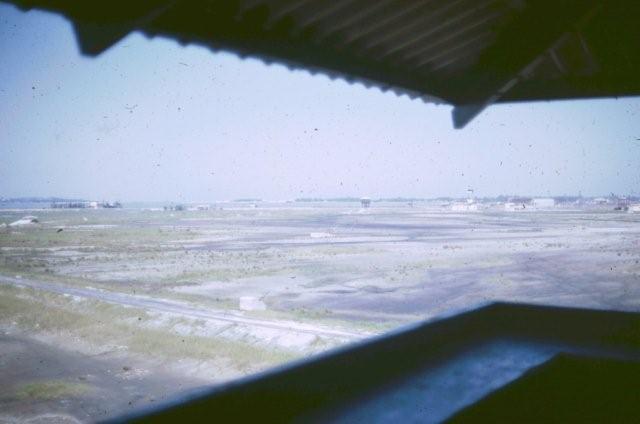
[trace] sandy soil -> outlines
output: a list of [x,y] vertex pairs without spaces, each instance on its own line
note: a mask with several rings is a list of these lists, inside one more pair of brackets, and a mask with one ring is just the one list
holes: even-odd
[[56,422],[65,423],[93,421],[129,411],[139,407],[147,407],[167,399],[167,395],[179,390],[195,392],[207,382],[201,380],[173,375],[156,366],[150,369],[148,364],[144,364],[144,368],[139,368],[137,361],[120,354],[87,355],[56,347],[16,333],[1,332],[0,337],[0,368],[2,372],[2,386],[0,393],[0,422]]

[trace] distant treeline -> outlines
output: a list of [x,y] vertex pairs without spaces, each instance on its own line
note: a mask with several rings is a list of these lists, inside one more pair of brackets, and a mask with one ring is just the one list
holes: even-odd
[[337,202],[359,202],[361,198],[353,197],[338,197],[334,198],[296,198],[295,201],[298,202],[322,202],[326,201]]
[[83,199],[74,199],[54,197],[26,197],[8,198],[0,197],[0,202],[13,203],[47,203],[70,202],[87,202]]
[[424,198],[404,197],[395,197],[393,198],[384,198],[376,199],[376,201],[393,202],[413,202],[424,201],[429,200]]
[[[558,203],[573,203],[591,199],[604,198],[612,200],[626,200],[634,202],[640,201],[640,196],[630,195],[621,195],[609,194],[611,195],[599,196],[563,195],[555,196],[535,196],[513,195],[500,195],[493,197],[489,196],[483,197],[477,196],[476,200],[483,202],[520,202],[524,203],[529,202],[533,199],[543,197],[552,198]],[[10,198],[0,197],[0,203],[10,203],[14,204],[25,203],[72,204],[70,203],[84,204],[89,203],[87,199],[52,197],[16,197]],[[370,201],[379,202],[409,202],[432,201],[444,201],[448,202],[461,200],[467,197],[455,197],[443,196],[432,198],[410,197],[395,197],[373,198]],[[296,202],[360,202],[361,197],[349,196],[344,197],[330,197],[326,198],[318,197],[306,197],[293,199]],[[259,198],[240,198],[233,201],[236,202],[262,202],[263,200]],[[118,202],[99,202],[101,207],[122,207]]]
[[[513,195],[499,195],[495,196],[476,197],[476,200],[482,202],[506,202],[527,203],[536,198],[552,198],[558,203],[574,203],[587,200],[600,198],[601,196],[562,195],[556,196],[535,196]],[[426,201],[449,202],[462,200],[468,197],[458,197],[443,196],[434,198],[404,197],[372,198],[372,202],[415,202]],[[306,197],[304,198],[296,198],[295,202],[358,202],[362,199],[359,197],[332,197],[328,198],[314,197]],[[640,196],[627,195],[627,196],[608,195],[601,197],[613,200],[617,200],[640,201]]]

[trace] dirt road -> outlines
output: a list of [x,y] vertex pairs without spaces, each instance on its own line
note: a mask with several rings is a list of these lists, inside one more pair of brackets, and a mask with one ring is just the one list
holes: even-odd
[[357,340],[373,335],[365,332],[355,332],[339,329],[329,328],[292,321],[259,319],[242,316],[240,312],[235,313],[198,308],[185,303],[163,299],[156,299],[146,296],[135,295],[114,292],[87,287],[82,288],[73,287],[20,277],[13,277],[0,275],[0,284],[5,284],[42,290],[59,294],[98,300],[115,304],[135,307],[151,311],[174,314],[194,318],[233,323],[247,326],[260,327],[298,333],[302,333],[348,340]]

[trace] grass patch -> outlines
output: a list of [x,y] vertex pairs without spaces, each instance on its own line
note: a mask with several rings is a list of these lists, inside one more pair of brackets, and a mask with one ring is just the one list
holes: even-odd
[[162,231],[155,227],[149,226],[122,226],[107,228],[93,228],[89,229],[67,228],[61,232],[57,232],[58,226],[41,226],[40,227],[26,228],[0,235],[0,242],[3,246],[10,247],[32,248],[78,246],[99,246],[104,250],[117,250],[131,246],[152,245],[169,242],[176,239],[193,239],[199,234],[195,231],[179,228],[170,231],[166,230]]
[[335,316],[334,312],[327,309],[314,309],[301,307],[287,310],[276,309],[270,308],[266,310],[245,311],[245,315],[255,318],[277,320],[286,320],[313,325],[325,326],[329,328],[339,328],[355,332],[361,331],[376,334],[385,332],[402,324],[401,322],[391,321],[369,321],[353,319],[347,319]]
[[77,397],[86,393],[90,390],[90,386],[81,383],[73,382],[69,382],[61,380],[50,380],[46,381],[42,381],[29,383],[19,386],[15,393],[16,397],[20,399],[43,400],[52,400],[62,398]]
[[68,335],[96,346],[114,345],[125,346],[132,353],[172,360],[183,359],[210,360],[223,360],[238,371],[246,372],[282,363],[295,358],[299,355],[267,347],[261,347],[248,343],[220,338],[195,335],[182,335],[175,332],[170,325],[153,326],[153,318],[143,310],[92,300],[76,300],[53,293],[46,293],[28,288],[22,289],[6,286],[0,286],[0,323],[17,326],[23,330]]
[[210,268],[190,271],[185,270],[178,274],[166,277],[161,281],[176,284],[196,282],[217,281],[229,282],[241,279],[255,277],[265,277],[278,275],[290,270],[290,268],[284,267],[262,267],[255,265],[246,265],[244,266],[221,268]]

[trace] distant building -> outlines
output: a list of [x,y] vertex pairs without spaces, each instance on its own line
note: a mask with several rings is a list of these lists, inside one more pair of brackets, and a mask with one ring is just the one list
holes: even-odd
[[369,208],[371,204],[371,199],[367,197],[364,197],[360,199],[362,209],[363,208]]
[[469,188],[467,191],[467,197],[466,202],[456,202],[451,205],[451,211],[461,212],[478,211],[479,207],[475,200],[474,193],[473,189]]
[[510,202],[518,204],[530,205],[532,203],[532,199],[528,197],[518,196],[512,196],[508,198],[508,202]]
[[534,198],[532,201],[532,206],[536,208],[551,208],[555,206],[555,200],[552,198]]
[[467,197],[467,204],[474,204],[475,202],[474,190],[471,188],[467,189],[467,191],[468,196]]
[[465,202],[466,203],[459,202],[457,203],[453,203],[451,206],[451,210],[457,212],[461,212],[478,211],[478,204]]
[[617,203],[615,207],[614,206],[614,210],[619,211],[627,211],[629,210],[630,202],[628,198],[624,197],[617,199]]
[[70,201],[66,202],[54,202],[49,206],[53,209],[88,209],[111,208],[122,208],[122,204],[119,202],[110,202],[102,201],[104,202],[90,201]]
[[122,204],[121,203],[116,201],[117,202],[101,202],[99,205],[99,207],[110,209],[115,208],[122,208]]
[[89,207],[89,202],[83,201],[70,201],[68,202],[57,202],[51,203],[50,207],[54,209],[85,209]]
[[515,202],[508,202],[504,204],[504,210],[507,211],[517,211],[523,210],[527,209],[525,203]]

